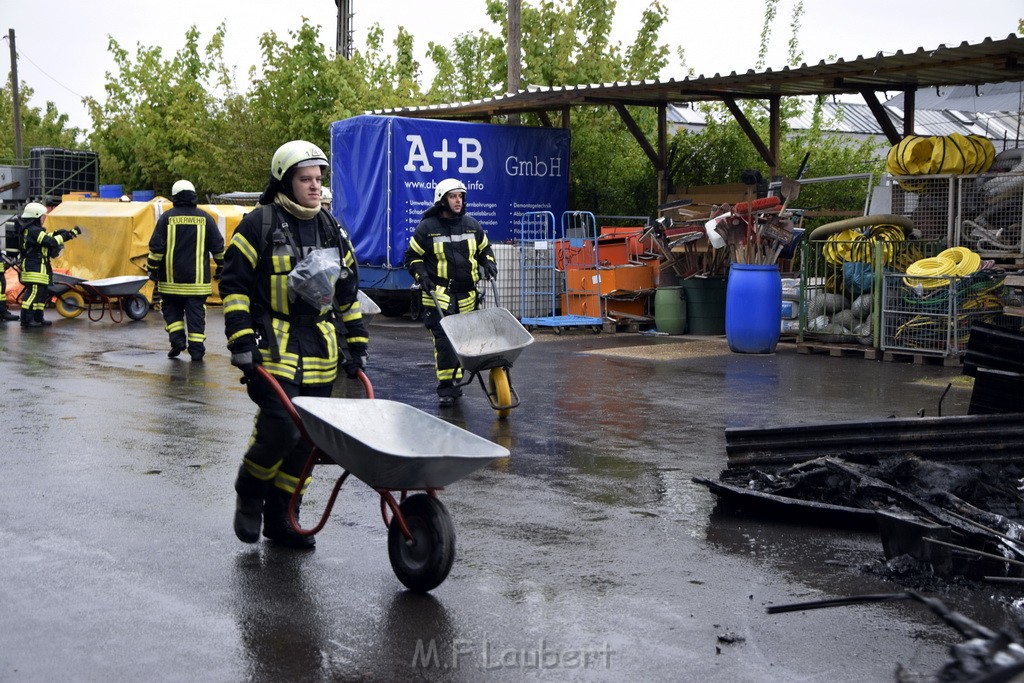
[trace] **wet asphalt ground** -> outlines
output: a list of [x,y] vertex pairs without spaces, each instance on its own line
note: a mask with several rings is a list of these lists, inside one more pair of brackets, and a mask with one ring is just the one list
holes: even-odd
[[[347,482],[313,552],[298,552],[263,543],[244,545],[232,535],[233,480],[255,413],[227,358],[220,309],[210,308],[207,362],[165,358],[168,345],[158,312],[138,322],[61,318],[48,309],[53,327],[27,331],[10,322],[0,330],[4,425],[0,541],[0,681],[289,681],[404,680],[891,681],[898,667],[926,675],[937,672],[958,635],[919,604],[901,601],[768,616],[767,606],[903,589],[860,570],[883,554],[877,536],[729,516],[692,476],[714,478],[725,468],[725,427],[910,416],[923,407],[930,416],[956,368],[801,355],[785,343],[771,357],[730,353],[723,338],[534,330],[536,341],[516,360],[511,380],[523,403],[500,422],[475,384],[453,410],[436,407],[429,333],[409,319],[374,318],[368,372],[379,398],[403,401],[507,447],[512,453],[441,492],[458,534],[455,565],[447,580],[428,596],[407,593],[391,571],[377,494],[357,479]],[[306,524],[318,517],[341,468],[321,465],[302,511]],[[982,596],[958,595],[948,605],[995,628],[1002,612]],[[955,387],[943,401],[943,414],[966,414],[969,391]],[[343,381],[335,395],[358,397],[359,387]]]

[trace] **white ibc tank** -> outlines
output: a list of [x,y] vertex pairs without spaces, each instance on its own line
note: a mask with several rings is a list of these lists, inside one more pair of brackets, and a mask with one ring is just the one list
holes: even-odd
[[481,283],[481,287],[486,293],[485,301],[482,308],[491,308],[497,305],[507,309],[517,318],[522,318],[521,305],[521,253],[519,245],[505,244],[494,244],[492,248],[498,267],[497,287],[498,291],[498,302],[495,304],[493,291],[490,283]]

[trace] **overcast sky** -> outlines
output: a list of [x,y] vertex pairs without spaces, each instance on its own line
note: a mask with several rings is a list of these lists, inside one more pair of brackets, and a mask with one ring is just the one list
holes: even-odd
[[[90,120],[80,101],[84,95],[102,99],[105,74],[114,64],[107,49],[108,35],[133,54],[137,44],[161,46],[167,59],[183,47],[183,35],[190,25],[196,25],[204,45],[220,22],[227,23],[225,60],[245,80],[249,66],[260,63],[258,36],[272,30],[282,39],[300,26],[303,15],[321,28],[321,42],[334,47],[337,16],[334,0],[309,0],[300,4],[278,0],[177,0],[160,3],[120,0],[89,3],[78,0],[51,0],[41,3],[24,0],[5,0],[2,14],[4,73],[10,72],[8,31],[13,28],[19,55],[19,78],[36,92],[29,105],[41,107],[52,100],[76,127],[89,128]],[[989,0],[973,4],[950,0],[857,0],[853,2],[806,0],[799,40],[805,63],[918,49],[1005,37],[1015,31],[1024,11],[1022,0]],[[671,64],[661,77],[683,77],[675,53],[677,46],[685,49],[687,66],[706,76],[750,69],[756,64],[765,0],[725,0],[709,1],[661,0],[669,9],[669,22],[660,35],[672,48]],[[428,42],[448,43],[458,33],[498,29],[484,16],[485,0],[353,0],[356,49],[363,49],[367,30],[376,22],[384,28],[386,41],[390,46],[400,23],[414,36],[416,56],[425,66]],[[786,64],[790,19],[795,0],[780,0],[767,66],[778,69]],[[650,0],[618,0],[613,40],[627,45],[635,35],[642,12]]]

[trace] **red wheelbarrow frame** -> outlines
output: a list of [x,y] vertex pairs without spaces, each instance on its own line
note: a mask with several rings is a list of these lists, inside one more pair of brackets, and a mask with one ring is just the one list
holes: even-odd
[[[313,442],[292,402],[279,383],[264,367],[257,365],[255,371],[271,388],[279,399],[299,431],[302,439],[312,449],[298,481],[305,482],[310,476],[315,464],[337,464]],[[410,490],[423,490],[429,495],[436,498],[437,488],[423,489],[400,489],[400,498],[397,502],[392,491],[371,486],[381,497],[381,512],[385,527],[389,528],[394,521],[407,541],[413,541],[413,536],[399,507],[400,502],[405,500]],[[325,509],[318,523],[313,528],[305,529],[298,524],[297,511],[301,488],[297,487],[290,498],[287,510],[289,524],[296,533],[305,536],[312,536],[319,532],[325,525],[342,486],[350,475],[349,471],[343,469],[343,473],[334,486]],[[363,385],[368,399],[375,398],[371,381],[361,369],[357,377]]]

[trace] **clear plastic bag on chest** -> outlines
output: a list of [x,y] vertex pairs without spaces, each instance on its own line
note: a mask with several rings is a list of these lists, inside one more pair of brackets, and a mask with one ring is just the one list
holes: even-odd
[[289,299],[293,301],[300,298],[323,314],[331,308],[336,284],[341,279],[348,277],[351,272],[348,268],[343,268],[340,261],[340,253],[337,247],[314,249],[298,263],[288,276],[288,287]]

